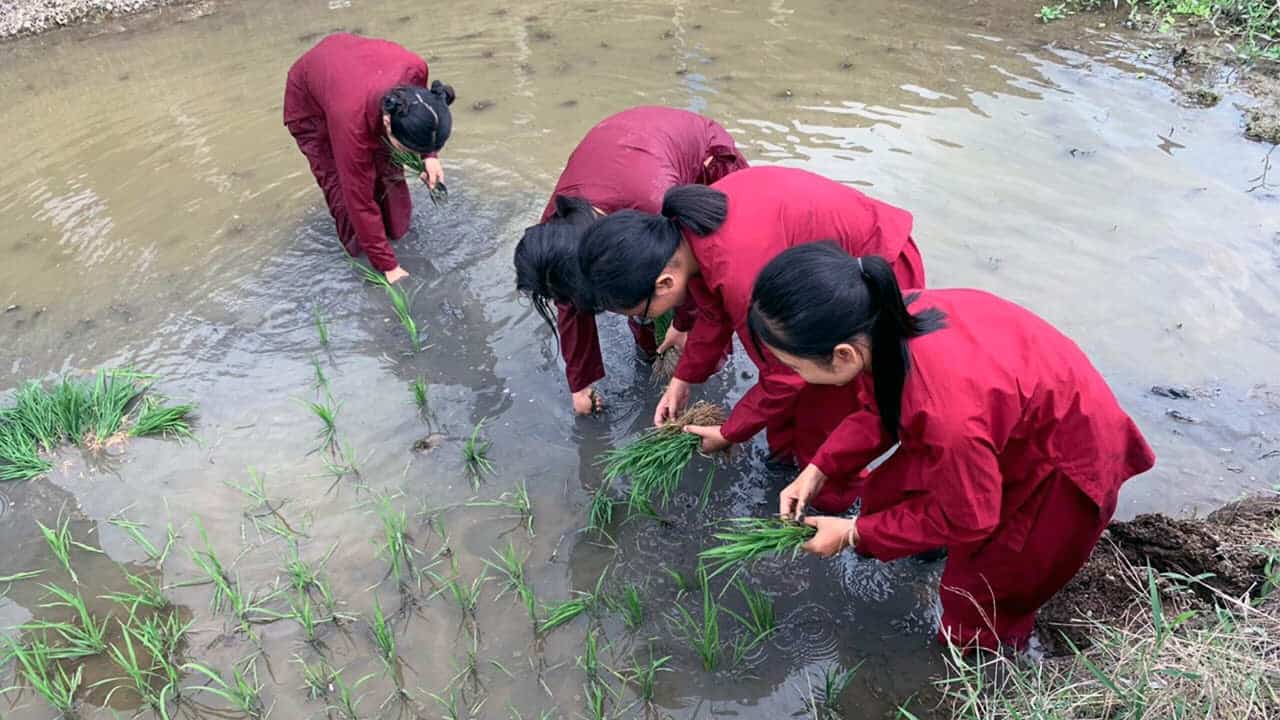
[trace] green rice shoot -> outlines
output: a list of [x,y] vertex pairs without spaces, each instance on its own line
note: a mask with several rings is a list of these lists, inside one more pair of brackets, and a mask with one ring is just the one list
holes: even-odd
[[74,540],[70,531],[70,521],[60,513],[57,523],[56,528],[51,528],[36,520],[37,525],[51,551],[76,585],[80,583],[71,561],[71,551],[76,548],[91,552],[101,554],[102,550]]
[[[68,674],[65,668],[54,660],[52,649],[42,639],[34,638],[24,645],[8,635],[2,635],[0,640],[7,648],[7,655],[15,660],[16,674],[54,709],[64,717],[72,717],[77,705],[76,696],[82,683],[83,665],[77,665],[74,673]],[[25,689],[20,684],[0,689],[0,695]]]
[[725,418],[721,408],[706,402],[698,402],[669,424],[646,431],[629,444],[606,452],[603,457],[605,483],[610,485],[624,477],[630,479],[630,489],[627,500],[628,515],[652,515],[654,508],[668,503],[679,485],[684,470],[700,446],[701,438],[683,430],[686,425],[720,425]]
[[207,684],[186,688],[192,691],[203,691],[221,698],[236,712],[255,720],[260,720],[266,717],[270,710],[264,706],[261,694],[265,685],[259,681],[255,662],[251,660],[245,664],[247,669],[243,670],[238,667],[233,667],[231,681],[225,680],[219,672],[198,663],[188,663],[185,667],[207,678]]
[[779,518],[759,518],[748,517],[730,519],[724,522],[724,528],[712,535],[722,543],[699,553],[699,559],[714,569],[709,577],[715,577],[727,569],[734,568],[763,555],[789,555],[793,558],[799,555],[802,546],[816,534],[816,529],[804,524]]
[[494,466],[488,458],[488,452],[492,444],[490,440],[482,440],[480,436],[486,419],[481,419],[476,425],[463,447],[463,458],[473,489],[478,490],[483,478],[494,473]]
[[409,337],[414,353],[421,350],[420,334],[416,322],[412,317],[410,300],[400,288],[389,282],[383,274],[373,269],[352,261],[352,265],[366,282],[383,288],[399,321]]
[[417,175],[420,175],[426,171],[424,159],[417,153],[397,147],[388,141],[384,141],[389,151],[391,161],[396,165]]
[[188,419],[195,409],[194,404],[163,405],[150,397],[143,401],[141,410],[136,421],[129,431],[131,437],[156,436],[179,438],[190,438],[192,434]]

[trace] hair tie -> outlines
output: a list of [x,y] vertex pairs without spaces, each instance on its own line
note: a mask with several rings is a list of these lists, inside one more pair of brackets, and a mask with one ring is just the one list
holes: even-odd
[[855,258],[857,261],[859,268],[859,272],[860,276],[865,276],[866,274],[862,258],[860,256]]

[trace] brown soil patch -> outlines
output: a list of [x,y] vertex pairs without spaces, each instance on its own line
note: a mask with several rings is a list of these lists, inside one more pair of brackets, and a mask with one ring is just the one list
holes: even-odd
[[1178,519],[1159,514],[1141,515],[1128,522],[1112,522],[1087,564],[1068,585],[1040,610],[1038,622],[1042,637],[1051,643],[1052,654],[1071,652],[1068,644],[1059,641],[1064,635],[1079,648],[1090,645],[1089,633],[1095,623],[1121,626],[1133,612],[1150,611],[1134,601],[1144,595],[1144,573],[1133,570],[1149,566],[1158,574],[1170,573],[1201,579],[1203,583],[1184,583],[1161,577],[1157,584],[1169,608],[1211,608],[1215,591],[1234,597],[1259,594],[1264,585],[1268,555],[1259,548],[1280,548],[1280,495],[1249,498],[1226,505],[1202,519]]

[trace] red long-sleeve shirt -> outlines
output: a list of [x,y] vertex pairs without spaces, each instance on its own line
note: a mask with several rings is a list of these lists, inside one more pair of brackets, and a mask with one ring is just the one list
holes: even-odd
[[[606,215],[625,208],[659,214],[665,192],[672,187],[685,184],[710,184],[747,165],[728,132],[715,122],[694,112],[659,106],[634,107],[608,117],[589,130],[571,154],[539,222],[546,222],[554,213],[554,195],[582,197]],[[595,316],[561,304],[558,314],[558,332],[571,393],[584,389],[605,376]],[[676,314],[673,325],[683,332],[693,326],[692,308],[681,308]]]
[[[760,371],[758,381],[735,406],[721,429],[726,439],[736,443],[746,441],[768,425],[774,452],[790,451],[791,437],[774,437],[775,431],[835,413],[839,403],[816,407],[809,401],[796,402],[808,392],[802,378],[771,356],[761,358],[750,339],[746,323],[755,278],[768,262],[790,247],[814,241],[834,240],[852,256],[879,255],[892,264],[900,277],[923,278],[923,267],[906,267],[919,261],[910,238],[913,217],[906,211],[867,196],[847,186],[803,170],[779,167],[755,167],[730,175],[713,186],[728,197],[728,214],[723,226],[707,237],[684,233],[701,269],[689,286],[698,308],[698,320],[689,336],[674,376],[691,383],[703,383],[716,371],[735,331]],[[829,417],[822,423],[829,430]]]
[[[898,496],[902,501],[858,518],[859,552],[887,561],[943,546],[973,546],[999,532],[1003,542],[1018,543],[1039,511],[1038,494],[1051,476],[1061,472],[1099,507],[1107,507],[1122,483],[1154,466],[1154,454],[1107,384],[1076,344],[1029,310],[977,290],[925,290],[910,307],[915,312],[934,306],[946,314],[945,327],[908,342],[911,364],[902,397],[900,449],[866,480],[878,496]],[[821,469],[835,471],[841,454],[865,455],[864,408],[858,404],[848,419],[855,427],[837,426],[812,460]],[[1037,558],[1026,557],[1027,582],[1033,582]],[[857,379],[865,398],[871,394],[871,377]],[[888,437],[882,434],[879,449],[888,448]]]
[[297,60],[290,70],[286,89],[284,124],[316,116],[322,117],[328,129],[329,139],[341,182],[343,199],[355,230],[360,247],[376,270],[385,272],[397,267],[398,262],[389,242],[375,191],[379,181],[386,173],[397,172],[390,163],[381,103],[386,92],[397,85],[427,86],[429,75],[427,63],[417,55],[397,44],[383,40],[341,33],[328,36]]

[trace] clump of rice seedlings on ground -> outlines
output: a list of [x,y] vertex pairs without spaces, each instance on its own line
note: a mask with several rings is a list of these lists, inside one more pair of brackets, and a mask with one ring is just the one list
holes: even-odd
[[413,556],[418,552],[413,546],[411,537],[408,532],[408,521],[406,512],[396,507],[391,497],[383,497],[377,508],[377,513],[381,521],[383,531],[378,546],[378,554],[389,564],[387,576],[392,577],[400,584],[404,584],[407,579],[414,576]]
[[284,566],[284,572],[291,588],[299,594],[317,593],[328,608],[333,609],[334,600],[328,585],[323,578],[323,569],[335,552],[338,545],[334,543],[320,560],[313,562],[302,559],[296,540],[290,540],[290,554]]
[[296,621],[303,631],[305,640],[309,645],[319,645],[319,627],[332,618],[322,618],[317,615],[310,595],[304,591],[290,598],[290,618]]
[[[14,660],[17,674],[63,718],[74,718],[77,705],[76,696],[82,682],[83,665],[77,665],[74,673],[68,674],[65,668],[56,661],[49,646],[41,639],[34,638],[26,645],[4,634],[0,640],[7,648],[7,655]],[[0,689],[0,695],[23,690],[22,686],[16,685]]]
[[130,405],[149,387],[149,383],[139,383],[144,376],[129,370],[99,370],[89,394],[90,426],[91,435],[87,444],[92,449],[101,448],[119,431]]
[[426,412],[429,403],[428,386],[424,379],[420,377],[412,382],[410,386],[414,402],[421,412]]
[[104,652],[107,648],[106,636],[109,619],[98,621],[93,617],[79,593],[73,593],[55,585],[42,585],[43,589],[56,599],[39,605],[42,608],[65,608],[71,610],[75,616],[74,622],[53,622],[42,620],[36,620],[21,626],[21,629],[31,631],[54,631],[61,637],[65,644],[53,650],[53,656],[57,659],[73,659],[92,656]]
[[580,592],[575,593],[576,597],[558,604],[544,608],[544,617],[538,628],[539,634],[545,634],[572,621],[582,614],[595,610],[606,599],[602,589],[608,570],[600,574],[593,592],[588,593]]
[[101,550],[74,540],[71,535],[69,527],[69,520],[60,514],[56,528],[50,528],[37,520],[36,523],[39,528],[51,551],[75,584],[79,585],[79,579],[72,566],[71,559],[72,548],[77,548],[91,552],[101,554]]
[[40,456],[37,444],[13,418],[11,412],[0,416],[0,481],[13,481],[28,480],[39,476],[52,469],[52,464]]
[[646,431],[640,437],[626,445],[606,452],[603,457],[605,482],[610,483],[625,476],[631,481],[628,502],[629,514],[651,514],[656,501],[665,506],[677,488],[684,470],[700,446],[700,437],[683,431],[686,425],[717,425],[723,423],[725,415],[722,409],[710,403],[698,402],[680,416],[664,426]]
[[715,568],[709,577],[715,577],[725,570],[736,567],[762,555],[770,554],[777,556],[789,554],[794,558],[800,553],[802,545],[815,536],[816,528],[782,518],[747,518],[728,519],[724,524],[726,528],[712,535],[723,544],[699,552],[699,559]]
[[734,583],[746,605],[748,611],[741,615],[728,609],[724,610],[739,621],[750,633],[744,652],[749,651],[769,638],[777,630],[773,600],[763,592],[752,589],[740,579]]
[[419,330],[410,310],[410,301],[401,288],[387,281],[383,274],[353,261],[352,264],[362,276],[365,281],[383,288],[390,302],[397,317],[409,338],[414,352],[421,350],[421,343]]
[[151,657],[149,672],[152,678],[152,688],[160,684],[160,691],[155,694],[158,703],[170,698],[178,699],[180,692],[179,685],[184,669],[180,663],[181,648],[186,634],[194,623],[194,619],[184,624],[175,611],[170,613],[155,614],[140,622],[133,617],[129,626],[122,626],[122,633],[127,633],[142,646]]
[[344,720],[360,720],[358,706],[366,695],[355,695],[365,683],[377,675],[374,673],[370,673],[360,678],[349,686],[340,673],[335,673],[331,679],[329,696],[330,704],[325,708],[328,713],[335,714]]
[[328,663],[325,659],[321,658],[318,663],[307,663],[302,657],[295,655],[293,659],[300,667],[304,684],[303,688],[307,694],[309,700],[316,700],[325,697],[335,688],[334,683],[337,673]]
[[525,481],[521,480],[512,491],[503,493],[495,500],[467,502],[466,507],[506,508],[515,514],[506,517],[512,519],[518,519],[526,529],[530,537],[535,537],[533,525],[534,517],[531,501]]
[[371,635],[382,659],[389,668],[393,668],[398,660],[398,652],[394,629],[388,621],[384,614],[379,601],[375,595],[374,602],[374,613],[370,623]]
[[[801,693],[806,707],[806,713],[819,720],[844,720],[839,705],[839,698],[849,686],[861,663],[851,668],[843,668],[836,664],[825,667],[817,685],[806,671],[807,693]],[[1053,713],[1052,717],[1058,717],[1057,713]]]
[[619,594],[608,596],[607,603],[612,610],[621,616],[627,629],[634,631],[642,625],[644,620],[644,610],[640,587],[634,584],[627,584]]
[[28,436],[37,442],[46,451],[52,451],[59,445],[62,438],[61,426],[54,397],[47,393],[39,381],[29,381],[18,390],[15,397],[16,402],[12,418],[20,424]]
[[191,691],[207,692],[224,700],[233,711],[255,720],[261,720],[269,715],[270,709],[265,706],[261,694],[265,685],[259,681],[255,662],[251,660],[245,663],[246,670],[233,666],[231,681],[226,680],[220,673],[198,663],[187,663],[186,668],[207,677],[207,684],[186,688]]
[[672,668],[666,667],[672,656],[666,656],[659,658],[654,657],[652,647],[649,647],[649,657],[647,662],[642,663],[633,659],[633,667],[619,674],[619,679],[631,686],[635,692],[638,700],[646,706],[652,704],[655,693],[658,672],[672,672]]
[[469,584],[460,581],[456,576],[446,580],[435,573],[431,573],[432,580],[441,586],[431,597],[444,594],[460,609],[464,618],[473,618],[481,596],[481,588],[487,580],[487,567]]
[[319,341],[322,347],[327,347],[330,341],[330,337],[327,323],[319,307],[313,307],[313,323],[315,327]]
[[182,439],[193,437],[188,419],[195,409],[194,404],[181,404],[166,406],[149,397],[143,401],[141,410],[134,424],[127,433],[132,437],[141,437],[157,435]]
[[89,421],[90,393],[85,383],[65,376],[53,391],[54,408],[61,434],[71,443],[79,445],[83,442]]
[[146,554],[148,563],[153,564],[157,569],[163,565],[177,539],[177,535],[171,523],[166,525],[166,541],[163,549],[158,549],[146,536],[143,532],[147,527],[147,525],[129,520],[123,517],[113,517],[107,521],[122,531],[137,546]]
[[702,586],[702,616],[698,620],[682,606],[676,605],[675,612],[670,618],[675,629],[684,636],[701,660],[704,670],[710,672],[718,668],[724,646],[721,637],[719,621],[720,607],[711,589],[705,567],[700,564],[697,573]]
[[488,458],[488,452],[492,444],[490,440],[481,440],[480,436],[485,420],[481,419],[476,425],[463,447],[463,459],[474,490],[478,489],[483,478],[494,473],[494,466]]
[[498,559],[497,563],[485,559],[486,564],[506,577],[507,582],[495,599],[500,600],[506,593],[511,592],[525,606],[533,623],[537,624],[537,601],[531,586],[526,581],[524,564],[528,556],[521,556],[517,551],[513,542],[509,540],[507,547],[501,551],[494,549],[493,552]]
[[320,441],[319,450],[328,450],[337,446],[337,434],[336,419],[342,404],[337,402],[326,392],[320,401],[308,401],[303,404],[321,421],[321,426],[316,435]]
[[103,705],[108,706],[115,693],[126,688],[133,692],[162,718],[168,717],[168,703],[177,698],[180,693],[176,680],[168,681],[168,676],[176,677],[178,672],[165,664],[163,677],[158,671],[155,656],[147,657],[148,649],[140,642],[135,646],[135,640],[139,640],[139,631],[119,622],[121,642],[113,644],[108,648],[108,657],[123,672],[122,676],[105,679],[91,687],[107,684],[115,685],[108,693]]

